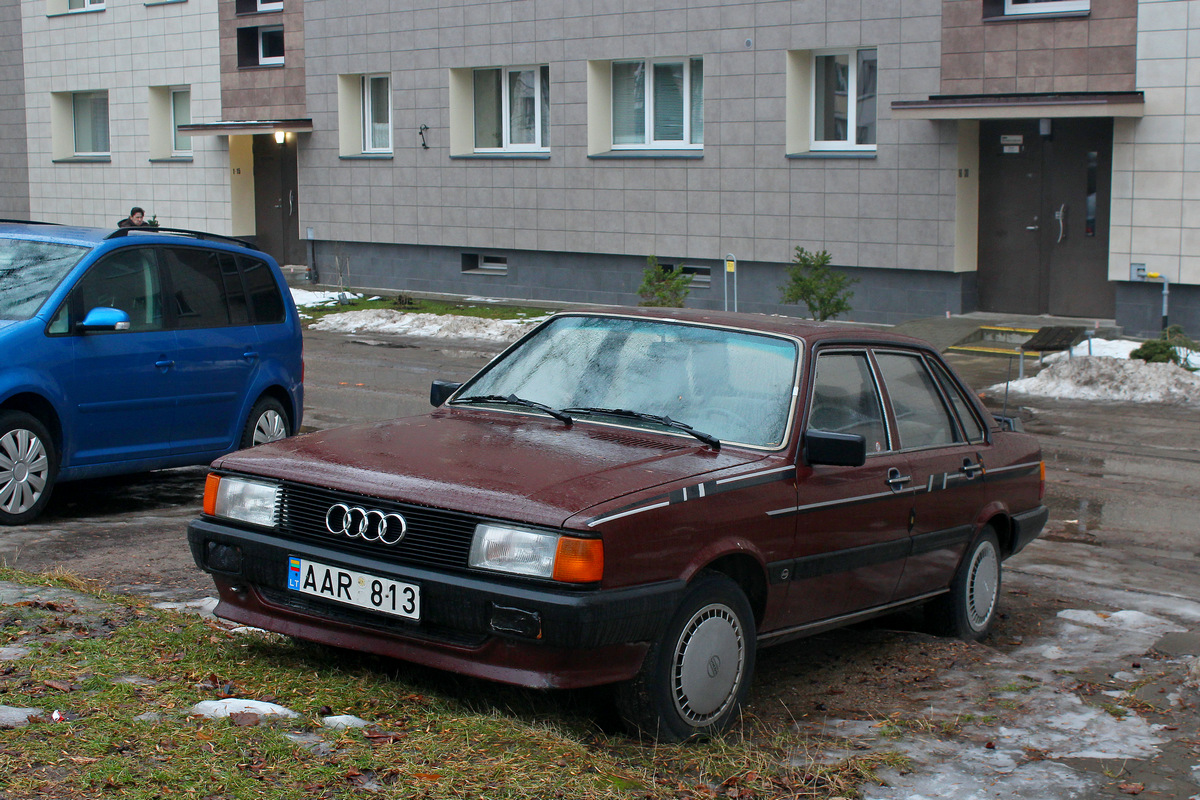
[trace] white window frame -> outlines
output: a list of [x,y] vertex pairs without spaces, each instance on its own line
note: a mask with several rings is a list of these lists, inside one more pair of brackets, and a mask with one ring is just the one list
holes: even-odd
[[[703,150],[701,125],[701,141],[692,143],[692,103],[691,90],[692,72],[691,65],[694,60],[699,60],[703,70],[703,56],[687,56],[652,59],[619,59],[611,62],[612,72],[608,89],[613,112],[609,126],[613,150],[666,150],[670,149],[687,150]],[[640,143],[617,143],[614,129],[616,97],[613,87],[616,73],[615,67],[619,64],[639,64],[643,65],[645,77],[644,90],[644,122],[645,140]],[[654,66],[658,64],[682,64],[684,81],[682,92],[684,107],[682,116],[683,135],[681,140],[654,140]],[[703,121],[703,87],[701,87],[700,112]]]
[[257,41],[258,63],[261,66],[266,66],[283,65],[285,60],[285,55],[275,56],[266,56],[264,53],[264,38],[266,34],[277,31],[282,34],[284,30],[282,26],[260,26],[257,30]]
[[[360,82],[360,94],[362,137],[362,152],[366,154],[393,153],[393,124],[391,94],[391,75],[384,73],[362,75]],[[372,140],[372,130],[374,106],[370,89],[372,81],[383,80],[387,81],[387,140],[385,145],[375,145]]]
[[257,0],[256,9],[259,12],[268,12],[283,11],[283,0]]
[[[810,65],[809,108],[809,123],[810,151],[834,151],[843,152],[854,151],[873,152],[877,150],[879,101],[878,96],[878,49],[874,47],[864,47],[839,50],[813,52]],[[817,77],[817,59],[847,54],[849,65],[846,90],[847,104],[847,140],[834,140],[822,139],[818,130],[818,118],[817,107],[822,87],[818,86]],[[857,94],[859,53],[865,51],[876,51],[876,89],[875,93],[876,143],[860,143],[856,141],[857,135],[858,98]]]
[[[477,73],[495,71],[500,72],[501,106],[500,117],[501,145],[497,147],[487,147],[478,145],[475,141],[477,110],[472,99],[471,139],[474,144],[474,152],[481,153],[520,152],[548,152],[550,148],[548,141],[543,141],[543,127],[549,131],[548,120],[543,120],[542,116],[549,113],[549,100],[544,111],[540,100],[544,92],[548,98],[551,87],[547,63],[517,66],[476,68],[471,71],[472,94]],[[534,105],[534,143],[512,143],[510,83],[510,74],[533,70],[538,76],[536,91],[538,100]]]
[[1004,15],[1013,16],[1028,14],[1048,14],[1070,12],[1090,11],[1090,0],[1034,0],[1024,3],[1016,3],[1011,0],[1004,0]]
[[[111,119],[109,115],[108,94],[106,90],[71,92],[71,116],[73,151],[75,156],[82,157],[111,156]],[[109,149],[101,150],[79,150],[79,121],[76,114],[75,101],[79,98],[86,95],[105,95],[105,135]]]
[[[190,86],[177,86],[170,89],[168,94],[171,124],[171,146],[172,156],[193,156],[192,140],[191,136],[179,133],[178,129],[181,124],[191,124],[191,91]],[[177,114],[176,97],[183,94],[187,94],[187,120],[180,120]],[[181,136],[187,140],[188,147],[184,148],[179,147]]]
[[[105,0],[67,0],[67,8],[68,12],[84,12],[88,11],[101,10],[105,8]],[[72,3],[77,3],[77,5],[72,5]]]

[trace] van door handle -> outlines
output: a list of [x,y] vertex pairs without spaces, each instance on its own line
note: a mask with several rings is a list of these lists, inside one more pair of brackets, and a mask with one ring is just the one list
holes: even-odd
[[911,475],[903,476],[897,468],[890,468],[888,472],[888,477],[886,482],[893,491],[898,491],[903,488],[905,484],[910,483],[912,479]]
[[248,350],[243,353],[243,358],[248,361],[254,361],[259,358],[259,354],[256,351]]
[[155,366],[159,369],[165,371],[173,367],[175,363],[173,360],[169,360],[163,359],[155,362]]

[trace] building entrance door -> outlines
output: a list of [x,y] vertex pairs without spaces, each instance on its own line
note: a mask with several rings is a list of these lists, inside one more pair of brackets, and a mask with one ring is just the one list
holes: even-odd
[[288,134],[283,143],[276,142],[273,135],[254,135],[253,142],[254,187],[257,245],[281,264],[306,264],[305,248],[299,238],[298,203],[298,184],[296,138],[294,134]]
[[1113,128],[1111,119],[1052,119],[1048,132],[1035,120],[984,120],[980,126],[980,174],[978,282],[980,310],[996,312],[1106,318],[1115,316],[1115,287],[1108,280],[1109,215]]

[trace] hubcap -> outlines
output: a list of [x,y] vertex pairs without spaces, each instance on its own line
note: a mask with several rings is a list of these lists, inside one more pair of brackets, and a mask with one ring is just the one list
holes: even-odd
[[286,428],[282,415],[272,409],[268,409],[257,419],[252,440],[252,445],[258,445],[279,440],[286,437]]
[[50,470],[49,460],[42,442],[33,432],[25,429],[14,429],[0,436],[0,509],[10,514],[19,514],[29,511],[43,494]]
[[985,628],[991,617],[996,603],[999,580],[999,561],[996,551],[990,542],[984,542],[974,553],[968,574],[969,578],[967,589],[967,611],[968,621],[974,630]]
[[676,646],[673,675],[673,693],[676,707],[685,721],[698,727],[709,723],[720,716],[734,703],[741,684],[745,667],[746,643],[740,622],[727,606],[712,604],[697,611],[685,627]]

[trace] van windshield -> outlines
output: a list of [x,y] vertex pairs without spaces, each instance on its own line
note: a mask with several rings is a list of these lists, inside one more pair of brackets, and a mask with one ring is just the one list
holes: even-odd
[[0,319],[23,320],[32,317],[50,294],[88,251],[87,247],[58,243],[8,238],[0,238]]

